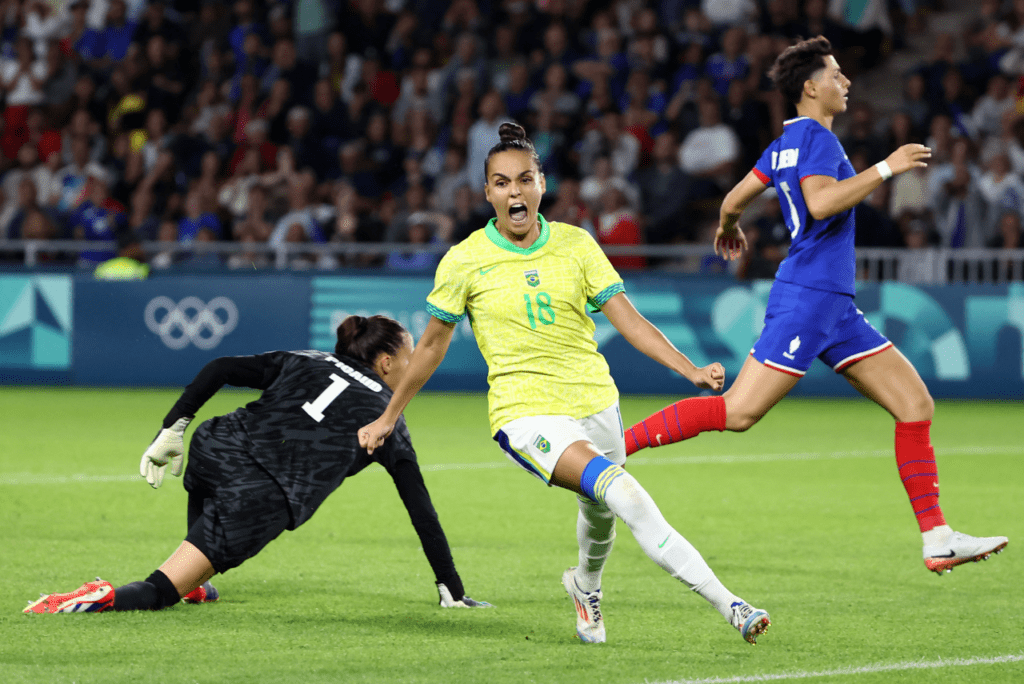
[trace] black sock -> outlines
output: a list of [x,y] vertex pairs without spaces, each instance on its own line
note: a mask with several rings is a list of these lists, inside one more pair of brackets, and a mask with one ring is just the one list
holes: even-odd
[[173,605],[180,600],[178,591],[170,580],[160,570],[156,570],[146,581],[135,582],[116,588],[113,609],[117,611],[138,610],[159,610]]

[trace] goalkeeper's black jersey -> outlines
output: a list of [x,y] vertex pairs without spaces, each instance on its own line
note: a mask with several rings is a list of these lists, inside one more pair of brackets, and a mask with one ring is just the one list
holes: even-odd
[[[372,370],[352,358],[315,351],[277,351],[254,356],[223,357],[208,364],[190,384],[165,420],[166,428],[181,416],[192,415],[224,384],[262,389],[262,397],[233,413],[252,445],[251,456],[279,483],[288,500],[292,517],[291,530],[305,522],[346,477],[356,474],[373,462],[379,462],[392,475],[406,504],[410,506],[400,478],[407,469],[399,467],[403,460],[412,465],[417,479],[421,479],[404,417],[399,419],[393,434],[370,456],[358,443],[357,430],[377,419],[385,409],[393,392]],[[431,505],[423,488],[427,508]]]

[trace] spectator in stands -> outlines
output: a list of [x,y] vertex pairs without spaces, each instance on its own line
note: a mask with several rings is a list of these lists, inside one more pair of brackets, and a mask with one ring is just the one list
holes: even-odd
[[698,102],[700,126],[687,135],[679,149],[679,161],[681,168],[691,177],[691,199],[704,200],[723,195],[725,187],[730,187],[736,172],[736,165],[740,158],[741,151],[739,138],[726,124],[722,123],[720,105],[718,101],[709,97]]
[[192,190],[186,196],[184,204],[185,212],[178,224],[178,242],[188,243],[198,239],[199,233],[203,231],[209,231],[213,240],[218,240],[222,238],[223,232],[220,220],[214,212],[204,211],[202,195],[199,190]]
[[691,241],[696,237],[689,231],[692,227],[686,219],[685,210],[689,193],[689,179],[678,163],[678,142],[674,133],[669,130],[662,133],[655,139],[652,164],[638,171],[635,178],[640,194],[640,208],[646,220],[646,241],[655,244],[682,241]]
[[[628,187],[622,178],[613,178],[606,186],[601,198],[601,210],[597,218],[596,229],[598,243],[605,245],[641,245],[644,241],[638,216],[631,208],[626,192]],[[608,259],[616,269],[640,269],[645,267],[647,262],[646,257],[640,256],[613,256]]]
[[916,69],[924,79],[926,97],[932,110],[937,111],[943,95],[942,80],[948,70],[955,67],[954,57],[956,48],[956,38],[952,33],[940,32],[934,38],[932,45],[932,51],[927,61]]
[[550,221],[556,221],[577,226],[596,236],[596,229],[589,210],[580,193],[581,184],[579,179],[573,176],[564,176],[558,184],[558,193],[554,202],[543,211],[545,217]]
[[[437,213],[430,215],[424,212],[416,212],[408,217],[407,224],[402,241],[410,244],[413,248],[437,242],[435,238],[435,226],[430,222],[432,218],[441,217],[451,222],[450,218],[442,214]],[[394,270],[408,270],[429,271],[435,268],[440,256],[431,252],[411,251],[409,252],[391,252],[385,262],[386,268]]]
[[[88,167],[87,198],[78,208],[69,221],[74,239],[101,242],[115,241],[128,230],[125,208],[109,196],[107,172],[93,164]],[[108,248],[82,251],[79,255],[79,264],[93,266],[116,256],[115,250]]]
[[0,61],[0,90],[3,94],[5,106],[3,111],[4,125],[3,135],[0,139],[0,150],[10,159],[15,157],[19,148],[28,140],[27,120],[30,108],[41,105],[44,99],[44,85],[50,75],[46,61],[42,59],[36,59],[33,53],[32,40],[23,36],[15,42],[16,58],[5,58]]
[[746,29],[741,26],[733,26],[725,31],[722,37],[722,51],[712,54],[707,60],[705,67],[705,74],[712,79],[712,85],[720,98],[726,98],[731,82],[738,79],[746,79],[750,73],[750,64],[744,53],[747,36]]
[[990,153],[984,164],[985,169],[978,180],[978,189],[982,203],[983,225],[979,227],[982,233],[980,246],[985,246],[993,241],[998,232],[998,225],[1003,214],[1008,211],[1024,212],[1024,183],[1021,178],[1012,172],[1008,154],[1003,150],[997,150]]
[[616,185],[626,197],[631,207],[639,207],[639,190],[624,177],[616,173],[610,157],[606,155],[598,156],[593,166],[595,172],[582,178],[580,189],[580,197],[587,206],[591,216],[597,217],[603,209],[602,199],[612,185]]
[[[517,51],[517,27],[507,23],[499,23],[494,27],[492,39],[490,43],[491,54],[487,58],[488,89],[493,89],[507,95],[511,91],[512,83],[512,69],[518,64],[525,66],[523,59]],[[512,112],[512,108],[508,107],[510,115],[515,116]]]
[[90,140],[82,135],[72,140],[70,146],[72,159],[70,163],[59,170],[53,180],[47,198],[43,203],[52,206],[60,214],[70,214],[77,206],[84,192],[86,182],[87,166],[90,162]]
[[543,74],[543,88],[535,92],[531,97],[528,103],[528,119],[531,129],[536,127],[539,112],[542,108],[547,110],[552,116],[551,125],[555,128],[569,128],[579,113],[582,105],[580,98],[574,93],[569,90],[569,74],[566,68],[561,62],[555,61],[548,65]]
[[950,117],[954,129],[957,135],[968,137],[975,136],[974,122],[970,114],[971,100],[965,88],[963,76],[958,68],[954,66],[946,70],[941,83],[941,96],[933,114],[944,114]]
[[733,130],[740,142],[742,152],[739,164],[743,168],[752,168],[769,140],[769,130],[770,113],[766,103],[750,95],[748,81],[736,79],[731,82],[727,98],[725,99],[723,121]]
[[498,130],[499,125],[506,119],[503,100],[497,91],[491,90],[484,94],[479,103],[478,110],[479,118],[469,127],[467,143],[467,162],[466,171],[470,185],[476,191],[481,192],[485,184],[484,173],[484,161],[488,151],[499,141]]
[[626,177],[638,168],[640,153],[640,144],[636,137],[627,132],[624,127],[621,113],[615,108],[610,108],[602,113],[598,126],[585,134],[580,147],[580,171],[586,175],[593,175],[596,171],[595,167],[596,159],[600,156],[606,156],[610,159],[614,175]]
[[1003,74],[997,73],[989,78],[986,93],[976,101],[970,115],[973,130],[977,136],[999,136],[1002,132],[1002,119],[1007,112],[1013,112],[1016,108],[1016,100],[1015,93],[1011,92],[1009,79]]
[[930,203],[942,246],[955,248],[983,246],[983,206],[978,183],[980,175],[972,161],[970,141],[960,137],[953,144],[950,161],[935,168],[929,180]]
[[40,240],[47,240],[57,237],[56,227],[37,201],[36,183],[30,175],[22,175],[18,185],[17,209],[7,227],[7,237],[11,239]]
[[163,35],[157,34],[144,43],[146,56],[149,67],[149,86],[147,90],[147,103],[149,107],[161,109],[168,121],[176,122],[179,117],[185,93],[185,77],[179,66],[178,60],[172,60],[167,45],[167,41]]
[[322,230],[314,216],[314,208],[311,195],[315,185],[315,179],[311,172],[299,172],[291,182],[288,189],[288,205],[289,211],[279,219],[269,239],[270,245],[276,245],[286,241],[293,242],[299,241],[294,233],[294,226],[298,225],[301,229],[303,236],[303,241],[322,243],[326,241]]
[[883,138],[876,130],[876,121],[873,108],[869,102],[861,100],[850,103],[848,108],[849,118],[849,128],[847,133],[841,140],[842,146],[852,154],[853,150],[863,149],[868,160],[885,158],[887,150]]
[[129,231],[139,240],[147,241],[156,240],[158,235],[160,219],[153,209],[153,194],[145,192],[137,192],[132,195],[128,211],[127,226]]
[[916,129],[921,130],[927,130],[931,117],[932,108],[928,100],[925,76],[919,72],[915,72],[908,75],[904,82],[903,100],[899,109],[910,117]]
[[128,19],[125,0],[109,0],[105,24],[102,29],[87,32],[83,46],[82,54],[93,70],[101,72],[109,71],[113,64],[125,58],[137,27],[137,22]]
[[608,86],[612,101],[617,101],[623,92],[628,71],[629,64],[627,55],[621,50],[621,37],[618,30],[610,26],[601,29],[597,32],[595,49],[591,54],[574,62],[572,66],[572,74],[581,81],[577,93],[585,98],[597,83],[603,81]]
[[284,144],[287,138],[287,116],[290,108],[296,100],[292,96],[292,86],[286,78],[279,78],[273,82],[266,97],[256,109],[255,116],[267,122],[268,128],[267,135],[269,142],[277,146]]
[[359,54],[349,53],[347,39],[344,33],[336,30],[331,32],[328,36],[326,44],[326,55],[319,64],[319,77],[327,79],[331,85],[334,95],[347,101],[351,97],[353,88],[360,79],[362,72],[362,60]]

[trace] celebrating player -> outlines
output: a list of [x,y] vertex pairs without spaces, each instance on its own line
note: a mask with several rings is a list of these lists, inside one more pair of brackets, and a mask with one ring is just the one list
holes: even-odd
[[537,154],[521,126],[505,123],[499,128],[500,142],[490,150],[485,162],[485,194],[498,216],[448,252],[439,265],[426,307],[432,316],[410,359],[409,369],[380,418],[359,431],[360,444],[372,451],[384,444],[407,404],[439,365],[449,346],[455,324],[468,314],[481,352],[489,365],[489,423],[495,440],[514,463],[544,482],[577,492],[579,565],[563,572],[562,583],[576,604],[578,637],[585,642],[605,642],[606,631],[600,607],[602,571],[615,538],[614,516],[624,520],[647,555],[671,575],[705,598],[751,643],[770,625],[768,613],[750,606],[723,586],[696,549],[668,524],[645,489],[622,468],[626,456],[616,388],[593,336],[595,325],[586,314],[587,303],[598,307],[633,346],[704,388],[720,389],[725,374],[719,363],[698,369],[637,311],[624,294],[623,283],[592,237],[577,227],[547,221],[537,212],[546,186]]
[[25,608],[24,613],[90,612],[163,609],[182,600],[193,603],[217,600],[219,594],[209,581],[213,575],[241,565],[285,530],[293,530],[308,520],[326,498],[345,480],[374,462],[381,463],[393,479],[434,572],[442,608],[489,606],[467,597],[421,474],[404,420],[398,420],[396,438],[372,457],[358,445],[355,429],[379,415],[407,370],[412,350],[412,337],[398,322],[383,316],[350,316],[339,325],[334,355],[317,351],[273,352],[255,356],[217,358],[205,366],[183,393],[164,420],[163,429],[143,455],[139,471],[155,489],[161,486],[168,462],[174,475],[182,475],[184,431],[200,407],[225,384],[264,390],[259,399],[227,415],[204,421],[193,434],[184,482],[188,500],[188,533],[179,548],[148,579],[116,588],[99,578],[70,593],[45,595]]
[[786,122],[783,134],[769,146],[751,172],[725,196],[714,246],[725,258],[736,259],[748,245],[738,221],[744,209],[769,186],[776,186],[792,241],[788,256],[781,264],[768,299],[764,328],[734,383],[722,396],[683,399],[633,426],[626,434],[627,452],[670,444],[709,430],[747,431],[790,391],[817,357],[847,379],[863,395],[879,404],[895,418],[895,451],[899,475],[909,497],[923,537],[923,555],[926,568],[940,574],[960,564],[983,559],[1007,546],[1007,537],[979,538],[956,532],[947,525],[940,507],[937,470],[929,432],[935,404],[920,376],[906,358],[867,321],[855,305],[854,207],[890,177],[927,164],[931,149],[918,144],[905,144],[883,161],[856,175],[831,127],[836,114],[845,111],[849,80],[843,75],[827,39],[819,36],[791,46],[779,56],[770,74],[784,97],[795,104],[798,116]]

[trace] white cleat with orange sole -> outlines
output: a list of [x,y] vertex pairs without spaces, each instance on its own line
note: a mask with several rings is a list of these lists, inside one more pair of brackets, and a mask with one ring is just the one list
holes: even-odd
[[923,558],[927,569],[940,575],[945,572],[951,572],[954,567],[969,562],[976,562],[988,559],[992,553],[998,554],[1007,546],[1008,540],[1006,536],[986,537],[981,538],[954,531],[949,537],[944,544],[937,546],[924,546],[923,551]]

